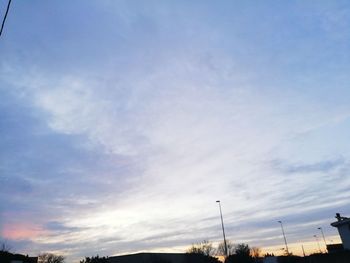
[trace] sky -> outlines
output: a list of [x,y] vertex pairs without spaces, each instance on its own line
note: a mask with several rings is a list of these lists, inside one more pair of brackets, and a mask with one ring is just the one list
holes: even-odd
[[[13,251],[32,255],[49,252],[65,255],[68,262],[77,262],[84,257],[96,255],[108,256],[142,251],[183,252],[193,243],[209,240],[216,244],[222,240],[220,214],[217,200],[221,200],[226,236],[234,243],[246,243],[277,254],[283,252],[284,242],[278,220],[282,220],[291,252],[300,254],[302,243],[309,253],[318,248],[314,236],[318,235],[323,250],[324,246],[318,227],[322,227],[328,243],[340,241],[337,230],[329,225],[337,212],[350,217],[350,5],[349,1],[233,1],[77,0],[46,1],[32,0],[28,1],[13,1],[0,42],[0,239],[9,244]],[[1,1],[0,10],[3,15],[8,1]]]

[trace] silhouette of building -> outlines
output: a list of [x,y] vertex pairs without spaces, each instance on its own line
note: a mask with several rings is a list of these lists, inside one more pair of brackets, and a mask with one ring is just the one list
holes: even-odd
[[187,254],[179,253],[135,253],[137,254],[133,254],[118,256],[109,257],[108,259],[108,263],[138,263],[142,262],[146,263],[161,262],[182,263],[186,263],[186,260],[185,255]]
[[198,254],[175,253],[139,253],[135,254],[131,254],[127,255],[117,256],[108,257],[107,262],[110,263],[197,263],[208,262],[208,260],[205,260],[205,256]]
[[28,255],[14,254],[4,251],[0,251],[0,262],[3,263],[37,263],[38,261],[38,257],[29,257]]
[[343,245],[341,244],[327,244],[327,249],[328,253],[338,253],[343,251],[344,249]]
[[345,249],[350,250],[350,218],[341,216],[338,212],[335,217],[337,220],[338,221],[331,223],[331,227],[332,226],[337,228],[342,241],[343,247]]
[[277,263],[278,261],[277,257],[273,256],[274,257],[266,257],[263,259],[263,263]]

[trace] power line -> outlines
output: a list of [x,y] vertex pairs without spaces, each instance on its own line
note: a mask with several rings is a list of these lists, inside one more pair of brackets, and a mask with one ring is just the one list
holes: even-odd
[[0,32],[0,36],[1,36],[4,26],[8,13],[10,6],[12,0],[9,0],[8,3],[7,7],[6,12],[3,19]]

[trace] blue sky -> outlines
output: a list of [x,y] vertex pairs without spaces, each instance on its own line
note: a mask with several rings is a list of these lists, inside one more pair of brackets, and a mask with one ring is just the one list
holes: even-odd
[[[350,86],[350,5],[347,1],[185,1],[13,1],[0,44],[0,188],[0,236],[18,252],[33,254],[47,251],[64,254],[71,261],[96,254],[109,255],[143,251],[182,251],[192,243],[207,239],[217,242],[221,240],[219,211],[215,200],[221,199],[228,238],[236,243],[245,242],[278,253],[283,241],[277,220],[283,220],[292,251],[299,254],[302,243],[311,251],[315,249],[314,234],[320,234],[316,228],[322,226],[329,241],[337,241],[337,232],[329,226],[336,212],[350,216],[349,200],[350,174]],[[2,1],[0,10],[5,10],[6,2]]]

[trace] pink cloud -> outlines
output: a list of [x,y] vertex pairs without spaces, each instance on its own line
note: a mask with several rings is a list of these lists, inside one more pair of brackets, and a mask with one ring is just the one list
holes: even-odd
[[34,224],[28,223],[6,223],[1,230],[1,236],[7,239],[17,240],[24,239],[29,239],[34,238],[41,235],[46,231],[39,226]]

